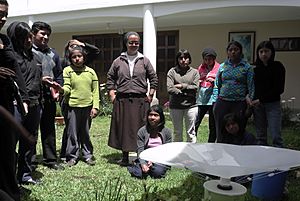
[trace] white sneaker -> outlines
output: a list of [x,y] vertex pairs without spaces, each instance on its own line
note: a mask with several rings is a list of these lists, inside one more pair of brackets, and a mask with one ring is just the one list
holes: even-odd
[[198,142],[197,141],[197,136],[192,134],[189,134],[189,138],[190,138],[189,142],[194,143]]

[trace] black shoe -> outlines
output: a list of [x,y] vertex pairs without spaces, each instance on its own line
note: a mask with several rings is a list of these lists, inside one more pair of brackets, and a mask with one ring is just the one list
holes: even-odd
[[50,164],[46,164],[44,165],[51,169],[56,170],[64,170],[65,168],[61,165],[57,163],[54,163]]
[[41,181],[39,180],[35,180],[31,178],[30,179],[26,181],[22,181],[21,184],[26,185],[37,185],[41,184]]
[[117,163],[118,164],[123,167],[126,167],[132,164],[129,163],[129,160],[120,159],[122,160],[118,160]]

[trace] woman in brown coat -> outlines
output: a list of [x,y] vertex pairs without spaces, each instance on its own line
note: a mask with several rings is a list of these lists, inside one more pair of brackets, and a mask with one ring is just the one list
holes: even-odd
[[[111,147],[122,150],[123,154],[122,159],[118,163],[122,166],[127,166],[129,163],[128,152],[135,152],[137,148],[137,133],[138,129],[145,125],[146,119],[146,113],[149,107],[158,84],[158,79],[149,59],[139,52],[138,52],[140,41],[140,37],[138,33],[134,32],[127,32],[124,37],[124,46],[126,49],[119,57],[114,60],[107,75],[107,87],[109,91],[110,98],[113,103],[113,108],[108,145]],[[147,80],[149,80],[150,88],[148,95],[146,95],[148,88]]]

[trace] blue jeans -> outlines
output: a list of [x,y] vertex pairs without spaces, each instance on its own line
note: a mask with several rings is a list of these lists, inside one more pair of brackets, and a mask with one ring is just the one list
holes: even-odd
[[277,102],[266,103],[262,103],[254,107],[254,118],[255,124],[258,143],[258,144],[263,145],[268,145],[267,139],[268,135],[268,131],[269,131],[272,137],[272,142],[273,146],[278,147],[283,147],[283,141],[281,135],[281,108],[280,101],[275,101]]

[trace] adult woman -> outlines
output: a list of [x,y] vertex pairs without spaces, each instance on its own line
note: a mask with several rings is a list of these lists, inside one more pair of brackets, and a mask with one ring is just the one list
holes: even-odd
[[254,118],[258,142],[258,144],[267,145],[267,130],[268,128],[272,136],[272,140],[273,146],[279,147],[283,147],[283,141],[281,137],[281,114],[280,95],[284,92],[285,78],[285,69],[281,62],[277,61],[274,61],[275,55],[275,51],[274,47],[270,41],[262,41],[258,46],[256,52],[257,57],[254,70],[255,76],[255,97],[257,102],[254,107]]
[[[21,114],[17,113],[18,119],[22,119],[21,122],[22,124],[33,137],[37,142],[38,134],[38,129],[40,121],[40,109],[42,79],[42,70],[38,63],[37,56],[32,51],[32,34],[30,28],[28,24],[24,22],[14,22],[8,27],[7,32],[12,42],[15,52],[16,59],[19,65],[26,84],[26,88],[29,97],[30,103],[28,106],[28,114],[24,118],[20,118]],[[31,144],[22,136],[20,136],[19,143],[19,147],[18,170],[17,175],[18,179],[21,184],[36,184],[36,180],[33,179],[31,174],[33,170],[32,165],[32,158],[36,144]]]
[[165,117],[162,108],[158,105],[153,105],[147,112],[147,121],[146,125],[139,129],[138,133],[137,146],[138,146],[137,151],[138,158],[136,161],[137,164],[128,167],[128,171],[130,172],[132,176],[140,178],[144,178],[149,175],[154,178],[159,178],[164,177],[167,170],[167,166],[153,163],[150,161],[146,161],[139,158],[140,153],[146,149],[158,146],[162,144],[169,143],[172,141],[172,134],[171,130],[165,127]]
[[182,137],[183,129],[183,117],[185,120],[185,125],[187,137],[187,141],[191,142],[196,143],[196,139],[195,124],[196,119],[198,110],[196,103],[196,95],[200,76],[197,70],[189,66],[191,62],[191,55],[187,50],[183,49],[177,53],[176,58],[176,65],[169,70],[167,76],[167,90],[169,94],[170,110],[170,114],[174,128],[174,141],[183,141],[183,135]]
[[204,116],[207,112],[208,110],[209,114],[209,135],[208,142],[215,142],[216,138],[215,123],[213,112],[212,99],[212,95],[214,84],[215,77],[220,65],[216,60],[217,55],[214,49],[210,48],[205,48],[202,53],[203,62],[198,68],[198,70],[200,77],[199,91],[197,99],[198,111],[198,113],[195,125],[196,133],[197,135],[198,128],[200,125]]
[[[222,142],[221,123],[225,115],[229,113],[236,113],[241,117],[245,117],[245,111],[247,107],[247,104],[252,104],[251,102],[254,96],[254,76],[253,69],[248,62],[243,59],[242,45],[236,41],[231,41],[228,45],[226,50],[227,50],[228,59],[223,63],[221,64],[216,77],[214,89],[213,94],[213,98],[215,102],[213,111],[215,119],[216,125],[217,142]],[[243,119],[243,125],[245,126],[247,120]]]
[[[122,158],[118,163],[122,166],[127,166],[129,163],[128,155],[130,151],[136,151],[137,131],[145,124],[146,118],[146,113],[149,107],[158,84],[158,78],[148,58],[147,58],[138,51],[140,42],[140,37],[138,33],[134,32],[127,32],[124,37],[124,45],[125,51],[117,58],[113,62],[107,76],[107,88],[109,91],[110,98],[113,103],[113,109],[108,145],[111,147],[122,150],[123,154]],[[148,96],[146,95],[148,88],[147,78],[149,79],[150,85],[150,90]]]

